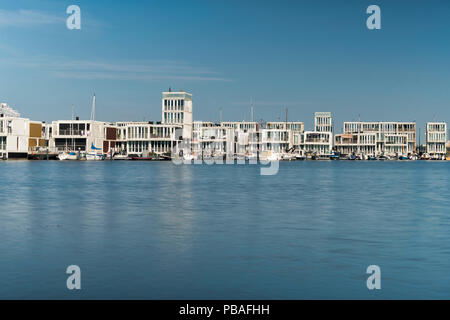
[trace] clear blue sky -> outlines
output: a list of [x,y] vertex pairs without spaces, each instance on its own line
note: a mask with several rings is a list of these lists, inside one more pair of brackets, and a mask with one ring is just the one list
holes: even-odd
[[[36,120],[67,119],[71,117],[71,105],[75,104],[76,113],[83,118],[89,118],[91,96],[95,90],[97,98],[97,119],[106,121],[127,120],[160,120],[160,92],[170,87],[191,92],[194,97],[194,119],[218,121],[218,108],[223,107],[223,120],[248,120],[250,99],[255,100],[255,119],[271,120],[284,119],[284,108],[289,108],[289,120],[304,121],[307,128],[312,128],[313,111],[331,111],[335,115],[336,131],[340,131],[344,120],[356,120],[359,114],[362,120],[417,120],[419,126],[432,119],[450,121],[450,1],[320,1],[210,1],[85,0],[81,1],[39,0],[2,0],[0,4],[0,101],[7,102],[26,116]],[[381,6],[382,30],[372,32],[366,28],[366,9],[371,3]],[[66,29],[66,7],[72,4],[80,5],[82,12],[82,30]]]

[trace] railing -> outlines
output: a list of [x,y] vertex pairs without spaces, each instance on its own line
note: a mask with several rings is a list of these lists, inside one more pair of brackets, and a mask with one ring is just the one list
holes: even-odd
[[46,153],[48,150],[48,153],[56,153],[58,152],[58,148],[54,147],[29,147],[28,149],[29,153]]
[[310,143],[308,142],[319,143],[329,143],[329,140],[321,139],[306,139],[305,142]]
[[66,130],[59,130],[58,134],[56,135],[65,136],[71,136],[69,135],[78,136],[85,136],[87,135],[87,131],[83,130],[70,129]]

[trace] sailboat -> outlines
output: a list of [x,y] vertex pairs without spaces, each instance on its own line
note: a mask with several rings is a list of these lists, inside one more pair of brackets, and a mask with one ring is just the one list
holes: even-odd
[[91,161],[98,161],[105,160],[105,155],[101,152],[96,152],[100,150],[100,151],[103,149],[95,147],[94,143],[92,142],[90,149],[90,150],[86,155],[86,160]]
[[[86,154],[86,160],[91,161],[105,160],[105,156],[102,152],[102,148],[99,148],[95,147],[94,142],[92,142],[90,148],[90,149]],[[94,127],[95,117],[95,105],[96,99],[95,92],[93,96],[91,115],[91,122],[90,127],[92,131]]]
[[62,152],[57,155],[58,159],[62,161],[67,160],[78,160],[78,156],[77,153],[72,151],[73,152]]

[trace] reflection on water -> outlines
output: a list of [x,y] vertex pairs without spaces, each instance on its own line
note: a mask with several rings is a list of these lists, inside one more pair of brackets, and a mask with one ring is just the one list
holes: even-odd
[[[259,176],[259,167],[246,165],[174,165],[170,163],[100,162],[12,162],[0,162],[0,298],[151,298],[193,298],[291,299],[312,298],[450,298],[450,235],[449,164],[444,162],[303,162],[281,163],[278,176]],[[69,292],[65,286],[67,265],[78,264],[82,270],[82,291]],[[382,274],[382,291],[367,291],[365,270],[371,264],[380,265]]]

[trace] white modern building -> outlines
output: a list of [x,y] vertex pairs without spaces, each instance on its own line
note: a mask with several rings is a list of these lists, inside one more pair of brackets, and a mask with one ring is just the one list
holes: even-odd
[[278,153],[282,153],[286,152],[300,149],[301,141],[301,136],[304,132],[304,123],[299,121],[291,122],[285,122],[280,121],[276,122],[267,122],[266,127],[262,129],[261,138],[261,151],[272,151]]
[[193,127],[193,109],[192,94],[185,92],[181,90],[177,92],[172,92],[170,88],[169,91],[162,93],[162,124],[181,125],[183,129],[182,134],[183,139],[192,139]]
[[332,152],[333,136],[331,132],[305,131],[302,136],[301,145],[301,149],[307,154],[314,156],[329,156]]
[[89,152],[95,149],[94,148],[103,150],[104,154],[116,148],[117,131],[115,125],[110,123],[98,121],[86,120],[58,120],[51,123],[51,132],[49,129],[49,134],[51,134],[50,147],[55,149],[60,152],[76,151]]
[[234,132],[234,139],[230,142],[233,150],[233,154],[242,156],[247,155],[256,155],[260,149],[260,125],[258,122],[250,121],[240,121],[235,122],[221,122],[221,127],[231,128]]
[[14,118],[20,118],[20,114],[19,112],[15,110],[6,103],[0,103],[0,117],[3,118],[9,117]]
[[356,154],[367,156],[376,156],[380,155],[397,156],[406,156],[415,153],[416,145],[416,122],[359,122],[344,122],[343,130],[343,134],[336,135],[335,140],[336,150],[343,155]]
[[447,124],[444,122],[428,122],[426,126],[426,151],[431,158],[434,159],[444,160],[446,158],[447,128]]
[[332,154],[333,144],[333,127],[332,112],[316,112],[314,116],[314,131],[306,131],[301,135],[300,148],[302,150],[307,154],[312,155],[310,156],[326,157]]
[[27,158],[28,154],[28,143],[30,135],[30,120],[24,118],[0,117],[0,158]]
[[133,156],[145,156],[150,153],[159,155],[172,152],[177,146],[181,140],[183,126],[174,124],[165,124],[149,122],[117,122],[116,125],[118,135],[117,140],[117,152],[124,155]]
[[317,132],[328,132],[333,133],[333,126],[332,113],[330,112],[317,112],[315,113],[314,124],[314,131]]
[[203,158],[220,157],[224,156],[231,157],[234,153],[233,145],[235,136],[233,128],[221,126],[209,123],[202,123],[196,122],[196,129],[194,134],[193,147],[193,152],[197,159]]
[[0,159],[17,158],[27,158],[29,153],[31,153],[38,149],[47,145],[47,140],[45,134],[46,130],[43,124],[26,118],[21,118],[19,113],[5,103],[0,103]]

